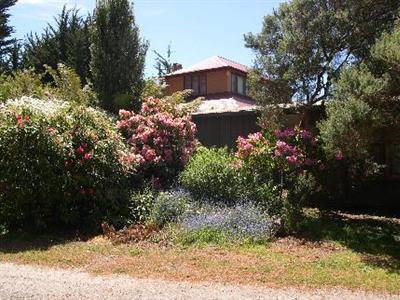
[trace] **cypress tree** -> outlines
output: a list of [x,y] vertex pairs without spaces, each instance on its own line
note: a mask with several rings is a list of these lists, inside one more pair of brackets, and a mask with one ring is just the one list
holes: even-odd
[[17,0],[1,0],[0,3],[0,72],[4,72],[4,71],[8,70],[10,50],[15,42],[15,39],[10,38],[13,31],[13,29],[8,23],[10,15],[8,12],[9,8],[15,4]]
[[104,109],[113,112],[117,112],[119,108],[132,109],[138,109],[140,106],[140,95],[144,86],[143,74],[145,61],[145,57],[148,47],[148,43],[140,38],[139,34],[139,30],[136,25],[132,7],[128,0],[98,0],[94,16],[94,22],[92,30],[92,36],[91,53],[92,59],[90,65],[94,89],[97,93],[101,104]]
[[44,65],[47,65],[55,69],[59,63],[63,64],[74,69],[80,77],[82,83],[86,83],[87,78],[90,78],[89,70],[90,56],[90,33],[89,28],[91,20],[90,15],[86,18],[79,15],[79,10],[74,8],[69,10],[64,6],[63,10],[55,19],[55,25],[48,24],[44,31],[41,35],[33,34],[28,35],[24,51],[24,67],[34,67],[39,73],[45,70]]

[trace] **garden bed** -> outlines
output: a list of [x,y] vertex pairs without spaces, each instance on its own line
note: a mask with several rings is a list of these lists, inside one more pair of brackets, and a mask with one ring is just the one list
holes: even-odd
[[212,238],[206,241],[202,239],[189,241],[175,228],[166,228],[147,240],[136,243],[113,245],[110,240],[103,236],[91,237],[84,241],[74,237],[65,238],[17,236],[3,235],[0,240],[0,261],[68,268],[74,267],[96,274],[124,274],[142,278],[157,278],[181,281],[211,281],[274,287],[339,287],[400,293],[400,219],[348,214],[332,213],[321,215],[317,210],[308,210],[304,229],[305,234],[278,239],[267,244],[247,243],[242,244],[225,242],[214,243]]

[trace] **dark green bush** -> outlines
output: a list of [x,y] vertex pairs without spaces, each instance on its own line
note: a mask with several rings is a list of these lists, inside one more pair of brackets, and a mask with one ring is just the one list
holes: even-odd
[[130,167],[125,161],[125,147],[113,121],[102,112],[94,109],[63,102],[41,100],[24,97],[18,100],[8,101],[0,109],[0,223],[10,230],[22,228],[32,230],[60,228],[67,229],[81,227],[87,229],[98,228],[103,220],[118,225],[129,212],[128,205],[129,195],[127,187],[127,177]]
[[184,171],[180,175],[180,184],[192,194],[196,199],[225,202],[234,202],[243,197],[244,189],[240,179],[240,175],[234,165],[234,156],[226,149],[219,149],[200,147],[195,154],[190,160]]

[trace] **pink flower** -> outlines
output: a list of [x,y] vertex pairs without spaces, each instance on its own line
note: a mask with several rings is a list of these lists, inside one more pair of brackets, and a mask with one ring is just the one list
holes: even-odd
[[120,110],[119,112],[119,116],[122,118],[126,118],[126,119],[130,118],[133,114],[132,112],[124,110]]
[[23,127],[23,117],[21,115],[17,114],[14,116],[16,117],[17,125],[19,128]]
[[297,163],[297,156],[293,155],[291,156],[286,157],[286,159],[290,164],[294,164]]
[[50,135],[54,135],[57,131],[55,128],[51,127],[49,129],[48,127],[48,132]]
[[312,135],[309,131],[305,130],[301,130],[300,134],[303,139],[307,140],[311,140],[313,136]]
[[341,150],[337,150],[335,155],[335,159],[339,161],[344,159],[344,156]]
[[76,151],[78,154],[83,154],[85,152],[83,146],[81,146],[77,148]]
[[277,148],[274,152],[274,153],[276,157],[280,157],[282,154]]
[[142,150],[142,154],[145,160],[149,162],[150,162],[154,161],[157,156],[156,153],[154,149],[145,149],[147,150]]
[[83,158],[85,161],[90,160],[92,156],[91,153],[85,153]]

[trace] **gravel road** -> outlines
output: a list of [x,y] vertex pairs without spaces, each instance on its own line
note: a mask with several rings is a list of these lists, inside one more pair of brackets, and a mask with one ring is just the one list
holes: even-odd
[[136,279],[124,276],[94,276],[75,270],[65,270],[44,268],[6,263],[0,263],[0,299],[186,299],[286,299],[344,299],[348,300],[355,299],[400,299],[400,297],[391,295],[367,293],[359,291],[355,292],[339,289],[330,289],[310,291],[291,289],[269,289],[246,286],[240,286],[211,283],[204,283],[198,284],[145,279]]

